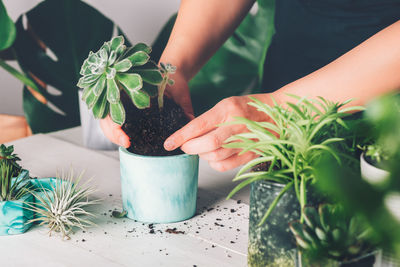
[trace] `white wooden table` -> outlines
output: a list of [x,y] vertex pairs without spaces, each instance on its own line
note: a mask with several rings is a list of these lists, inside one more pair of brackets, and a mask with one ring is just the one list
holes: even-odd
[[[57,170],[68,170],[71,166],[77,171],[86,170],[85,178],[94,177],[93,184],[99,189],[94,196],[103,200],[96,208],[97,217],[95,221],[98,226],[84,231],[79,230],[71,236],[71,240],[62,241],[58,236],[48,237],[46,228],[34,226],[26,234],[0,237],[0,267],[20,266],[177,266],[246,266],[248,231],[248,189],[241,192],[232,200],[224,200],[234,185],[231,181],[235,172],[220,173],[213,171],[204,161],[200,162],[198,201],[197,216],[184,222],[172,224],[154,224],[154,233],[150,233],[149,225],[140,223],[126,218],[117,219],[110,216],[113,209],[121,210],[121,204],[118,151],[94,151],[82,147],[81,130],[79,127],[45,135],[37,135],[13,142],[16,152],[22,159],[21,165],[30,171],[31,175],[41,177],[54,177]],[[169,228],[176,228],[185,234],[169,234],[164,231]]]

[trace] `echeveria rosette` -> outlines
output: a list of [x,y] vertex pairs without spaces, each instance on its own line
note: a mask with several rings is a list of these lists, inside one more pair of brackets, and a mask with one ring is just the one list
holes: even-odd
[[118,36],[109,41],[104,43],[102,47],[96,53],[90,52],[88,57],[83,64],[80,73],[82,76],[78,83],[78,87],[83,88],[82,99],[92,111],[95,118],[105,118],[109,113],[114,122],[121,125],[125,122],[125,111],[121,99],[120,91],[124,90],[136,107],[142,109],[150,106],[150,94],[153,94],[155,87],[162,82],[163,78],[156,64],[150,61],[150,56],[151,48],[145,44],[139,43],[128,49],[124,44],[124,37]]

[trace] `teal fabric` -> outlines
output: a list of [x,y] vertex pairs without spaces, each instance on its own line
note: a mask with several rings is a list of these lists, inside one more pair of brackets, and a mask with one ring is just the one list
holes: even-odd
[[265,60],[262,88],[264,92],[271,92],[324,66],[350,50],[381,30],[400,19],[400,0],[276,0],[275,13],[275,32]]
[[150,223],[168,223],[182,221],[191,218],[195,213],[196,207],[198,180],[198,174],[199,156],[184,154],[173,156],[165,156],[157,157],[137,155],[129,152],[124,148],[120,147],[120,165],[123,209],[127,212],[127,217],[138,221]]

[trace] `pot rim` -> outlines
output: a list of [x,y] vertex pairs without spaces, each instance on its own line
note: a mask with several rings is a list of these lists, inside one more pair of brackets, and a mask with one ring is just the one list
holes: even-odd
[[371,167],[372,168],[376,169],[382,172],[388,173],[390,172],[386,170],[376,166],[368,162],[365,158],[365,152],[361,152],[363,153],[360,156],[360,162],[364,162],[362,163],[365,164]]
[[152,159],[164,159],[181,158],[194,157],[198,157],[198,155],[194,155],[183,153],[183,154],[164,156],[151,156],[141,155],[130,152],[125,148],[121,146],[120,145],[119,150],[120,152],[132,157],[147,159],[151,160]]

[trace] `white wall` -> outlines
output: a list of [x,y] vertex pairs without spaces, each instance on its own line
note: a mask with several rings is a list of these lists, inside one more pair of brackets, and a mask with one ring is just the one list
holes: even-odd
[[[84,0],[88,3],[95,7],[121,27],[132,43],[141,42],[152,43],[161,28],[172,14],[178,10],[180,0]],[[19,115],[23,115],[22,102],[22,84],[0,67],[0,113]],[[3,0],[9,14],[14,21],[18,18],[20,14],[27,11],[41,1],[37,0]],[[14,68],[17,65],[13,64]]]

